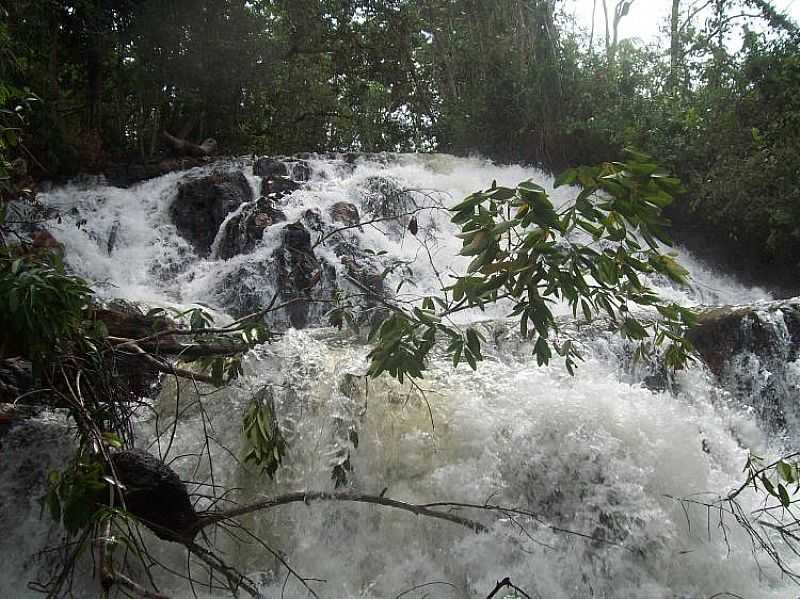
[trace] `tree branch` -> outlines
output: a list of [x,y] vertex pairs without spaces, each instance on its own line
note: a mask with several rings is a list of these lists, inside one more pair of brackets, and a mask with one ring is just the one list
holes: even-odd
[[422,505],[409,503],[385,497],[381,495],[374,495],[350,493],[309,492],[301,491],[266,499],[246,506],[218,512],[208,512],[199,514],[198,530],[219,522],[256,512],[294,503],[308,503],[314,501],[339,501],[379,505],[409,512],[419,516],[423,516],[443,520],[457,524],[479,533],[489,532],[487,527],[479,522],[450,513],[431,509]]

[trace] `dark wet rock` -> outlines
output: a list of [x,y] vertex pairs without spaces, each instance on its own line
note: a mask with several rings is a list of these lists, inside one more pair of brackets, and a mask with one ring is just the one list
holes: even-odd
[[265,178],[286,177],[290,175],[287,165],[283,162],[269,157],[264,157],[257,159],[254,165],[254,175]]
[[[383,302],[388,294],[381,273],[383,269],[377,256],[368,253],[361,248],[357,237],[346,230],[332,235],[340,225],[351,226],[360,223],[360,216],[355,205],[345,202],[339,202],[332,206],[329,212],[333,225],[326,223],[319,210],[308,210],[304,213],[302,221],[308,230],[316,235],[317,239],[325,238],[324,245],[331,248],[344,267],[343,271],[335,282],[335,289],[356,296],[352,302],[354,320],[359,323],[371,323],[386,316]],[[340,326],[340,322],[336,321],[331,323],[335,326]],[[336,271],[330,266],[331,272]],[[324,260],[323,265],[328,266]]]
[[[318,209],[305,210],[300,220],[285,226],[281,231],[280,243],[271,256],[272,260],[255,259],[244,261],[222,279],[217,288],[218,299],[233,315],[240,317],[261,310],[272,301],[273,294],[278,293],[278,304],[290,303],[285,309],[269,315],[267,319],[273,327],[291,326],[297,328],[326,324],[325,316],[332,307],[327,303],[339,290],[353,295],[353,311],[357,322],[372,322],[374,318],[383,318],[383,301],[386,292],[381,275],[382,268],[377,257],[361,249],[355,236],[342,233],[327,238],[324,243],[341,262],[343,268],[337,268],[332,261],[316,251],[315,244],[335,230],[336,225],[331,224]],[[226,226],[233,230],[225,232],[219,247],[219,257],[223,258],[248,252],[263,234],[263,223],[254,223],[248,230],[247,221],[260,211],[247,208],[242,209],[242,219],[238,220],[239,215],[230,219]],[[358,208],[342,201],[330,220],[344,219],[349,223],[359,223]],[[265,213],[267,204],[263,204],[260,213]]]
[[340,223],[346,226],[357,226],[360,222],[360,215],[357,207],[353,204],[348,202],[340,201],[332,205],[329,210],[329,214],[334,222]]
[[[23,394],[32,389],[34,381],[33,378],[31,362],[18,357],[0,359],[0,403],[13,403]],[[36,401],[37,397],[33,396],[30,401]]]
[[282,177],[262,178],[260,190],[261,195],[276,200],[292,193],[302,186],[288,177]]
[[109,257],[113,252],[116,246],[118,236],[121,225],[119,221],[115,220],[109,232],[106,248]]
[[314,300],[330,298],[335,288],[335,269],[328,263],[320,260],[313,250],[311,234],[303,223],[298,221],[285,226],[281,232],[281,241],[268,261],[252,260],[244,262],[224,277],[218,288],[220,300],[232,314],[240,317],[262,309],[270,303],[274,293],[278,293],[277,304],[290,303],[285,309],[271,314],[267,318],[271,325],[280,328],[286,326],[302,328],[320,323],[322,315],[328,308]]
[[253,195],[249,184],[243,173],[238,171],[232,172],[217,171],[208,176],[187,181],[180,185],[177,196],[171,207],[172,219],[180,235],[192,244],[196,251],[203,256],[208,255],[219,228],[228,214],[243,203],[252,201]]
[[161,539],[179,542],[191,541],[199,524],[199,520],[190,500],[186,487],[175,472],[154,456],[141,450],[128,450],[113,454],[111,458],[115,473],[124,487],[122,493],[127,511],[135,516]]
[[688,337],[708,367],[715,375],[720,376],[731,357],[736,354],[745,351],[761,355],[765,355],[773,351],[775,336],[772,327],[765,323],[762,317],[754,307],[746,306],[744,307],[723,307],[708,309],[699,314],[697,324],[689,332]]
[[281,245],[275,253],[274,258],[277,271],[278,290],[283,302],[294,302],[287,308],[290,324],[296,328],[305,328],[309,321],[309,303],[301,300],[310,299],[311,291],[320,281],[322,277],[322,265],[314,253],[311,243],[310,233],[302,223],[296,222],[288,225],[283,231],[283,237]]
[[274,264],[256,261],[249,261],[243,263],[231,272],[227,273],[217,285],[216,292],[220,302],[233,317],[240,318],[246,316],[264,308],[270,303],[274,292],[272,283],[275,278]]
[[739,402],[752,408],[764,425],[777,431],[787,430],[794,434],[800,433],[800,406],[796,403],[800,392],[796,372],[796,364],[800,354],[800,300],[796,299],[767,303],[753,306],[712,308],[699,312],[697,325],[687,335],[711,372],[717,376],[722,386]]
[[274,202],[270,199],[263,197],[257,200],[251,205],[242,209],[240,213],[229,219],[225,225],[217,250],[217,257],[226,260],[238,255],[247,254],[253,251],[263,237],[264,231],[272,225],[286,220],[285,214],[274,207]]
[[296,181],[304,182],[309,180],[311,177],[311,166],[304,160],[299,160],[299,161],[290,163],[288,169],[290,178]]
[[48,229],[41,225],[35,225],[32,230],[30,236],[30,240],[33,247],[47,250],[55,253],[62,257],[63,257],[65,252],[64,247],[53,235]]
[[44,227],[40,226],[33,231],[31,235],[31,241],[33,246],[39,248],[51,249],[57,247],[59,244],[53,235]]

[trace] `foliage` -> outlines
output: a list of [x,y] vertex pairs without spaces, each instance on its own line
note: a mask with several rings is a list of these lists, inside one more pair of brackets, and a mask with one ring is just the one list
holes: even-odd
[[51,252],[17,254],[18,249],[4,247],[0,251],[0,324],[11,339],[21,346],[17,349],[39,361],[56,352],[65,351],[65,343],[73,340],[91,325],[86,320],[86,312],[92,293],[85,281],[66,273],[59,257]]
[[287,444],[278,421],[271,389],[267,387],[255,395],[251,400],[244,414],[242,428],[247,444],[247,449],[244,456],[244,462],[256,466],[272,480],[286,453]]
[[[765,464],[763,459],[754,455],[749,456],[744,469],[747,474],[745,486],[750,486],[757,491],[763,488],[766,493],[779,501],[783,508],[790,508],[797,499],[792,499],[791,495],[796,495],[800,489],[800,467],[797,454],[792,454],[783,457],[779,460],[771,464]],[[795,488],[790,492],[791,485]]]
[[[681,190],[679,182],[665,173],[644,154],[629,151],[627,161],[566,170],[557,180],[557,185],[574,184],[581,188],[574,202],[556,209],[544,188],[528,180],[512,189],[494,185],[488,190],[472,194],[451,209],[453,222],[461,226],[462,255],[473,257],[466,273],[444,291],[444,297],[426,298],[421,307],[410,310],[395,310],[391,317],[374,327],[370,337],[377,343],[371,354],[370,376],[376,377],[385,371],[402,382],[405,377],[421,378],[426,359],[441,333],[450,341],[447,351],[456,367],[463,358],[474,370],[481,359],[481,334],[470,327],[464,333],[445,319],[459,310],[483,307],[505,299],[513,303],[512,316],[519,318],[520,334],[531,342],[539,365],[547,364],[555,354],[563,357],[570,373],[581,355],[570,340],[559,341],[560,326],[550,307],[558,301],[565,301],[576,316],[580,312],[588,320],[604,312],[624,337],[639,343],[638,356],[650,355],[655,346],[665,344],[664,361],[669,368],[683,368],[693,349],[683,333],[694,322],[693,312],[676,304],[663,302],[642,279],[648,275],[660,275],[682,285],[688,273],[660,248],[659,242],[670,243],[664,227],[669,223],[660,213]],[[645,319],[633,309],[637,306],[654,308],[661,317]]]
[[105,473],[104,463],[95,455],[78,452],[73,465],[62,472],[56,471],[51,472],[48,477],[48,491],[43,502],[54,521],[62,523],[66,531],[71,535],[75,535],[90,526],[103,500],[108,498],[108,480],[112,480]]

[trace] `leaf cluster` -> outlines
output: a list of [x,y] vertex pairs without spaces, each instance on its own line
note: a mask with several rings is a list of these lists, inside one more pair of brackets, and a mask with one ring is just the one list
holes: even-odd
[[62,524],[69,535],[74,535],[88,527],[92,522],[101,504],[103,495],[107,494],[108,484],[111,478],[106,475],[105,465],[98,455],[87,452],[79,452],[72,466],[61,472],[52,470],[48,477],[48,489],[44,500],[44,504],[53,520]]
[[277,418],[272,390],[268,387],[258,392],[252,399],[244,415],[242,429],[247,445],[244,457],[244,462],[252,465],[272,479],[287,453],[287,443]]
[[[747,481],[746,486],[750,486],[757,491],[763,489],[766,493],[779,501],[782,507],[789,508],[797,499],[792,499],[800,490],[800,464],[795,453],[784,457],[776,462],[765,466],[762,458],[750,454],[743,470],[747,473]],[[790,492],[790,485],[794,485],[794,489]]]
[[[663,357],[668,368],[683,368],[693,349],[684,332],[696,319],[691,311],[676,304],[662,301],[647,283],[647,277],[660,276],[680,285],[687,283],[688,272],[661,248],[670,241],[666,231],[669,221],[660,213],[682,189],[678,180],[668,175],[645,154],[630,150],[625,161],[570,169],[558,176],[556,186],[575,185],[579,193],[573,202],[557,208],[544,188],[529,180],[513,188],[492,185],[488,190],[474,193],[452,208],[452,222],[460,226],[463,243],[461,255],[473,258],[466,271],[436,297],[430,297],[411,310],[396,309],[390,318],[373,328],[370,338],[377,344],[370,354],[370,377],[386,372],[399,380],[422,377],[427,357],[441,332],[450,341],[447,350],[455,366],[464,358],[473,369],[482,358],[480,334],[472,328],[464,331],[449,323],[448,316],[465,309],[480,309],[504,299],[513,303],[511,316],[518,319],[520,334],[531,342],[539,365],[547,365],[555,354],[563,357],[570,374],[581,357],[572,341],[558,342],[560,327],[552,309],[558,303],[567,303],[576,318],[579,313],[588,321],[600,314],[607,316],[623,337],[637,343],[636,357],[650,356],[657,346],[665,346]],[[643,318],[635,307],[652,309]]]
[[77,277],[67,274],[59,257],[52,253],[19,253],[19,248],[4,247],[0,252],[0,324],[10,339],[21,346],[15,348],[37,360],[42,360],[53,353],[64,349],[64,343],[78,338],[90,324],[86,319],[86,310],[93,295],[86,282]]

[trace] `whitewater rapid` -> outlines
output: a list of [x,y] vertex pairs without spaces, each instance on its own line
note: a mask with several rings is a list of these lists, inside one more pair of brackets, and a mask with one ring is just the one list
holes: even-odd
[[[724,531],[705,508],[686,506],[674,498],[712,499],[741,484],[748,451],[769,459],[796,441],[773,435],[752,409],[738,401],[702,367],[695,364],[662,389],[646,384],[647,369],[631,365],[629,347],[612,335],[575,330],[585,355],[573,378],[559,362],[539,368],[499,307],[470,316],[487,338],[486,359],[475,372],[435,355],[419,391],[389,380],[366,381],[368,346],[357,336],[327,328],[289,330],[275,342],[258,347],[245,361],[245,376],[225,390],[181,385],[182,414],[168,455],[164,429],[175,415],[176,388],[168,381],[155,404],[159,419],[144,411],[137,425],[137,445],[161,456],[187,480],[201,507],[209,505],[210,484],[239,489],[233,497],[240,502],[296,490],[332,490],[331,468],[349,457],[348,489],[418,503],[441,501],[511,506],[538,514],[537,522],[461,510],[457,513],[495,523],[488,534],[476,535],[457,526],[379,507],[326,503],[287,506],[241,519],[247,530],[281,554],[322,598],[484,598],[506,575],[534,598],[788,598],[799,594],[762,555],[754,555],[750,539],[732,520]],[[71,184],[43,194],[42,201],[62,215],[49,227],[65,248],[70,269],[92,282],[100,297],[134,299],[155,307],[209,306],[222,321],[227,318],[220,282],[233,273],[249,272],[266,303],[276,288],[257,266],[271,259],[280,235],[270,229],[253,253],[225,261],[198,257],[171,223],[169,209],[182,178],[208,172],[202,169],[188,173],[174,173],[123,190],[95,181]],[[332,157],[310,157],[311,179],[280,203],[289,224],[314,207],[325,217],[335,202],[353,202],[367,218],[366,183],[381,176],[446,207],[493,182],[509,186],[530,178],[550,188],[553,180],[533,169],[441,155],[359,159],[354,166]],[[34,501],[14,503],[21,474],[39,460],[53,469],[70,447],[57,433],[39,440],[21,427],[4,439],[0,467],[0,523],[6,532],[0,540],[0,597],[23,597],[45,558],[31,557],[61,537]],[[466,265],[445,211],[433,210],[420,215],[421,238],[379,225],[351,231],[363,247],[408,264],[409,272],[389,281],[392,289],[405,277],[404,298],[436,292],[441,277],[461,272]],[[273,482],[242,465],[241,419],[251,396],[269,387],[290,449]],[[228,562],[259,581],[265,597],[305,597],[309,594],[262,545],[218,531],[211,537]],[[751,303],[772,298],[764,290],[745,288],[679,250],[679,259],[694,277],[689,289],[678,289],[659,279],[651,282],[665,296],[686,305]],[[186,571],[186,553],[153,539],[153,554],[176,571]],[[155,567],[153,575],[175,597],[192,597],[188,584]],[[227,166],[243,169],[256,193],[260,184],[247,161]],[[91,580],[76,583],[77,596],[95,596]],[[760,496],[742,495],[745,512],[760,506]],[[557,203],[569,201],[571,189],[553,191]],[[342,266],[332,251],[320,251],[341,272]],[[214,469],[196,455],[210,448]],[[32,480],[24,487],[41,492],[42,481]],[[199,596],[222,596],[196,586]],[[107,251],[112,230],[115,248]]]

